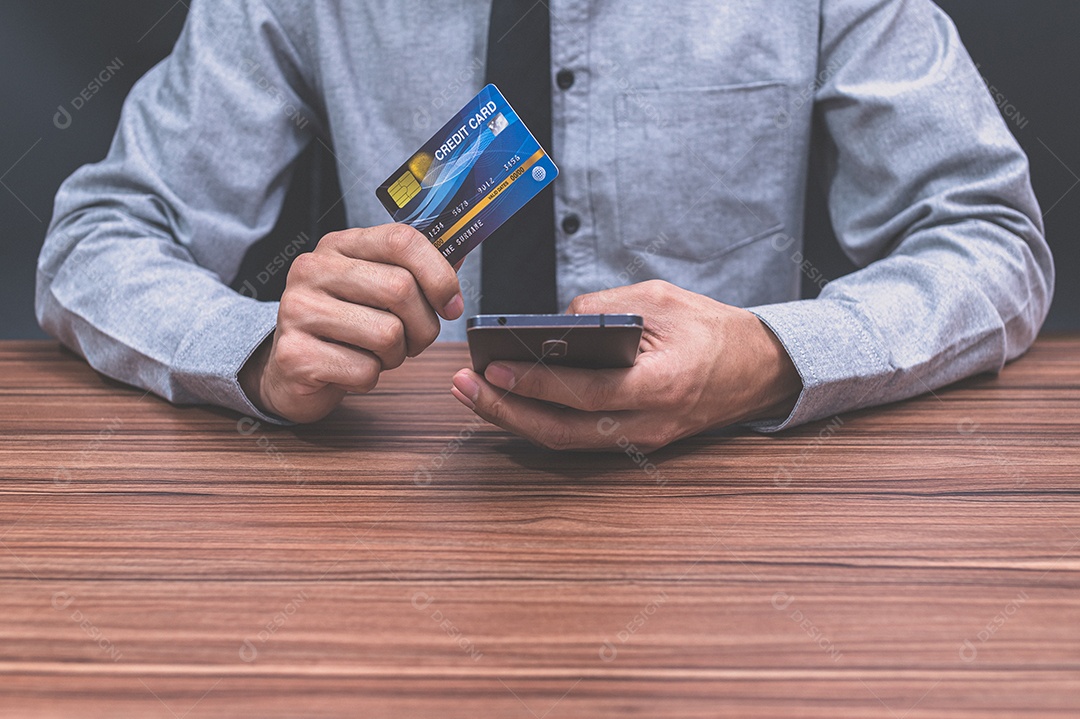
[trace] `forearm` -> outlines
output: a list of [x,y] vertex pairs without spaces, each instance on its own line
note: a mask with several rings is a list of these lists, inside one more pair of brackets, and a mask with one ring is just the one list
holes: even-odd
[[[249,355],[275,325],[277,303],[260,303],[236,294],[213,275],[183,256],[185,252],[169,241],[119,232],[116,224],[92,212],[79,221],[51,235],[37,275],[37,313],[41,327],[84,356],[93,367],[107,376],[141,387],[176,403],[215,403],[246,413],[257,413],[237,384],[237,373]],[[91,235],[76,243],[72,238],[88,229]]]
[[759,429],[776,430],[857,408],[888,403],[927,392],[976,373],[999,370],[1005,362],[1022,354],[1034,339],[1049,307],[1052,271],[1045,245],[1032,225],[1028,241],[995,223],[974,221],[929,229],[908,239],[894,255],[829,284],[818,299],[750,309],[777,334],[798,368],[804,387],[793,413],[782,422],[758,425]]
[[758,429],[775,430],[852,409],[895,401],[931,390],[981,371],[995,371],[1030,347],[1047,313],[1055,276],[1025,155],[1005,126],[947,16],[929,2],[825,0],[820,65],[829,69],[815,95],[815,110],[821,122],[822,180],[826,187],[833,227],[847,255],[863,269],[829,283],[816,300],[750,308],[777,334],[798,370],[804,386],[792,414],[781,422],[755,425]]
[[[270,233],[278,216],[295,158],[319,129],[314,111],[305,101],[308,81],[295,70],[301,64],[283,30],[259,1],[194,4],[172,55],[140,79],[128,96],[110,152],[101,162],[81,168],[63,183],[56,197],[55,212],[38,264],[37,312],[41,326],[80,353],[100,372],[176,401],[220,404],[247,413],[256,412],[241,390],[236,376],[249,355],[275,327],[277,306],[242,296],[228,287],[249,247]],[[280,111],[282,98],[314,121],[300,128]],[[271,97],[259,84],[268,82],[278,93]]]

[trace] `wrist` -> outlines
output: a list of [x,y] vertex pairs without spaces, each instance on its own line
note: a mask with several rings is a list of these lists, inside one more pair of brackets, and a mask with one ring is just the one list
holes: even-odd
[[274,336],[272,332],[251,354],[238,373],[237,378],[241,388],[251,404],[261,411],[268,414],[275,414],[263,391],[264,376],[271,352]]
[[762,321],[756,315],[752,315],[761,341],[757,355],[760,361],[758,403],[755,411],[746,421],[755,421],[767,419],[782,419],[791,414],[803,388],[801,377],[785,347],[775,333]]

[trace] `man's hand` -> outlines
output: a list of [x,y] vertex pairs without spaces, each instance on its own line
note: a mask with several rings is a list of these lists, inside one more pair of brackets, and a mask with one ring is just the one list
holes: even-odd
[[373,390],[382,371],[400,366],[406,357],[416,356],[436,339],[440,330],[439,315],[451,321],[461,315],[464,305],[455,271],[423,234],[406,225],[394,224],[365,229],[354,229],[325,235],[313,252],[297,256],[289,271],[274,335],[253,354],[238,377],[249,398],[262,410],[296,422],[311,422],[328,414],[348,392],[363,393]]
[[630,313],[643,315],[645,322],[640,354],[633,368],[604,370],[550,367],[537,362],[493,362],[482,377],[467,368],[454,375],[452,394],[481,417],[544,447],[556,449],[618,449],[630,442],[647,452],[715,426],[788,415],[801,389],[801,379],[785,350],[772,332],[753,314],[658,280],[576,297],[567,311],[571,313]]

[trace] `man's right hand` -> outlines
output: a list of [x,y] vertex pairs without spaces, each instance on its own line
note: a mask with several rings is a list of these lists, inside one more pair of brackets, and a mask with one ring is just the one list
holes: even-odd
[[464,306],[456,272],[424,235],[403,223],[331,233],[322,238],[313,252],[297,256],[290,269],[280,304],[276,331],[251,357],[240,372],[239,381],[251,401],[264,411],[295,422],[311,422],[326,416],[347,393],[368,393],[376,386],[380,372],[400,366],[406,357],[416,356],[436,339],[440,330],[439,314],[450,321],[461,316]]

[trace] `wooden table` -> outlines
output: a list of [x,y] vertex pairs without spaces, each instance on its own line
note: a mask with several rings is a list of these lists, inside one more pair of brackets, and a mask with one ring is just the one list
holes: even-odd
[[104,379],[52,343],[8,342],[0,351],[0,716],[163,717],[260,716],[450,717],[953,717],[1080,716],[1080,337],[1047,337],[998,377],[982,377],[900,405],[846,415],[774,437],[731,431],[689,440],[647,457],[546,452],[477,421],[449,395],[450,377],[467,356],[462,345],[436,346],[315,427],[276,429],[216,409],[177,407]]

